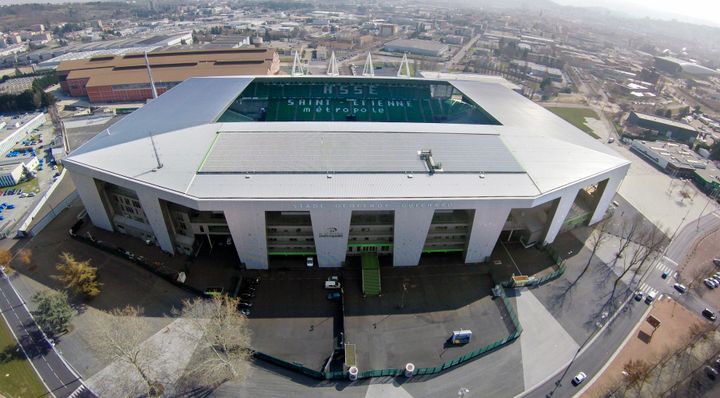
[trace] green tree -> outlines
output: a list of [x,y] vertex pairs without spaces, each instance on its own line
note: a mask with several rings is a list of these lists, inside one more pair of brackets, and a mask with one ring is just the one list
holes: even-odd
[[53,335],[64,332],[74,312],[68,302],[67,293],[49,290],[36,293],[31,300],[37,305],[37,309],[34,313],[35,320],[46,333]]
[[92,298],[96,296],[100,293],[100,284],[97,280],[97,268],[90,266],[90,260],[82,261],[75,259],[73,255],[67,252],[63,252],[60,257],[62,261],[55,268],[62,273],[53,277],[63,283],[67,289],[78,295],[82,295],[88,298]]

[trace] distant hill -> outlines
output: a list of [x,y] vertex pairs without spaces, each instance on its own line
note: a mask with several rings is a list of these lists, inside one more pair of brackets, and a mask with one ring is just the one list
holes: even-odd
[[[46,24],[54,25],[66,22],[81,23],[102,19],[132,17],[145,6],[127,4],[123,2],[95,2],[89,2],[66,4],[19,4],[0,7],[0,31],[12,31],[35,24]],[[24,0],[10,0],[14,1],[26,1]],[[46,2],[54,0],[43,0]]]

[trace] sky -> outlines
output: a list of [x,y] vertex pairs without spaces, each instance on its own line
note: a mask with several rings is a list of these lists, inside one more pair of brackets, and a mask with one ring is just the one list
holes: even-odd
[[622,12],[640,17],[646,17],[668,19],[673,18],[688,22],[711,24],[716,26],[720,26],[720,1],[716,0],[605,0],[552,0],[556,3],[565,5],[588,6],[598,6]]

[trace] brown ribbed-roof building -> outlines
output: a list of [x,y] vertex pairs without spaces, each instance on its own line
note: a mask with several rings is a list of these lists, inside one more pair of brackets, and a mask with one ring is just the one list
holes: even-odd
[[[143,101],[152,98],[152,91],[146,66],[144,54],[128,54],[119,56],[100,56],[88,59],[64,61],[58,66],[57,71],[62,89],[71,96],[87,96],[90,102],[102,102]],[[239,48],[235,49],[217,49],[166,51],[148,53],[147,55],[158,95],[166,91],[190,77],[246,75],[273,75],[279,72],[279,58],[273,49],[265,48]]]

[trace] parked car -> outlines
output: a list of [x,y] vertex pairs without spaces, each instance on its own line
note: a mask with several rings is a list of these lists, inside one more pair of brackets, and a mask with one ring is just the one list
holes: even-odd
[[572,380],[572,384],[576,386],[580,384],[587,379],[587,375],[583,372],[579,372]]
[[705,369],[706,375],[712,380],[716,380],[720,374],[719,373],[716,369],[710,366],[706,366]]
[[255,297],[255,294],[250,292],[244,292],[240,294],[240,297],[243,299],[247,299],[247,300],[251,299]]
[[250,315],[250,310],[246,308],[243,308],[238,311],[243,315],[246,316],[246,317]]
[[720,266],[720,258],[714,258],[713,261],[714,265],[719,266]]
[[241,301],[237,304],[237,309],[239,310],[252,308],[253,304],[248,302],[242,301]]
[[313,267],[314,265],[314,258],[312,257],[307,257],[306,260],[306,266],[309,267]]
[[714,312],[707,308],[706,308],[702,310],[702,315],[708,319],[712,321],[714,321],[716,320],[716,316]]
[[679,283],[675,283],[673,286],[677,291],[681,293],[681,294],[686,292],[687,291],[687,287]]
[[327,280],[324,285],[325,289],[340,289],[341,287],[340,283],[337,281],[331,280]]
[[641,291],[637,291],[634,296],[635,300],[639,302],[640,300],[641,302],[644,296],[644,293]]
[[713,289],[716,288],[715,284],[709,279],[704,279],[703,281],[705,285],[709,288]]
[[341,293],[336,291],[337,292],[332,292],[327,294],[327,299],[332,301],[339,300],[341,297]]

